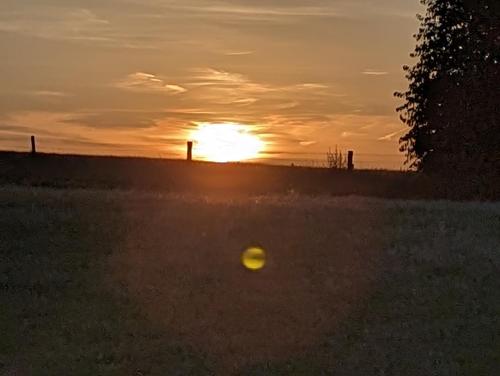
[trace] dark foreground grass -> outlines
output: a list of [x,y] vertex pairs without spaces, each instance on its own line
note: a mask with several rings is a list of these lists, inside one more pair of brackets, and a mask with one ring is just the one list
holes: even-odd
[[[500,358],[500,205],[494,204],[389,201],[357,198],[307,198],[294,195],[231,200],[196,196],[164,196],[108,191],[59,191],[42,189],[4,188],[0,189],[0,375],[229,375],[496,375]],[[250,273],[239,266],[239,254],[246,246],[257,244],[267,248],[270,262],[262,272]]]

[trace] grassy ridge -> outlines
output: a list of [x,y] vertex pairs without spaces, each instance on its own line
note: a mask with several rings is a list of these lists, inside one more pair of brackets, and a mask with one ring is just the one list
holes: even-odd
[[34,159],[29,154],[0,152],[0,184],[9,184],[63,188],[88,188],[107,189],[112,188],[184,193],[215,194],[239,196],[246,195],[279,194],[293,192],[314,195],[357,195],[390,198],[424,198],[438,195],[431,191],[430,182],[424,177],[408,172],[366,170],[353,172],[314,168],[294,167],[236,163],[224,164],[197,162],[190,163],[179,160],[113,157],[77,156],[40,154]]
[[[142,194],[113,191],[99,191],[4,188],[0,190],[0,289],[0,373],[15,370],[22,375],[176,375],[242,374],[246,375],[379,374],[493,375],[499,362],[500,260],[500,206],[496,204],[391,201],[356,198],[307,198],[295,195],[240,198],[231,200],[207,196]],[[268,250],[269,263],[261,273],[249,273],[238,264],[241,249],[256,242]]]

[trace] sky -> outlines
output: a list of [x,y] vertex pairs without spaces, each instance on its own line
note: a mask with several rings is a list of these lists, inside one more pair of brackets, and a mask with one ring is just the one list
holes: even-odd
[[408,87],[401,66],[413,62],[408,56],[416,44],[412,36],[419,28],[415,15],[423,10],[417,0],[220,0],[1,0],[0,6],[0,150],[27,150],[30,135],[36,135],[39,150],[48,152],[126,155],[173,158],[184,158],[187,139],[203,124],[237,123],[262,140],[266,146],[258,158],[271,163],[322,164],[329,148],[354,151],[357,167],[402,169],[404,158],[398,150],[398,139],[406,130],[395,111],[399,102],[392,94]]

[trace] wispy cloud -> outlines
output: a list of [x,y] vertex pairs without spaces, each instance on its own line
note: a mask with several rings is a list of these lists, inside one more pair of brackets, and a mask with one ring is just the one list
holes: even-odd
[[34,96],[38,97],[53,98],[62,98],[71,96],[69,93],[58,91],[42,90],[39,90],[35,91],[31,91],[26,94]]
[[310,18],[356,18],[371,15],[378,15],[396,17],[414,17],[417,6],[410,7],[404,2],[392,0],[310,0],[306,2],[298,0],[269,0],[265,1],[237,0],[222,0],[218,1],[204,0],[185,0],[181,1],[161,0],[127,0],[131,2],[145,4],[169,12],[175,12],[193,17],[199,17],[225,19],[231,19],[241,21],[273,21]]
[[402,129],[395,132],[393,132],[378,138],[377,140],[380,141],[392,141],[398,136],[402,134],[406,131],[406,129]]
[[242,99],[237,99],[231,102],[232,103],[238,105],[248,105],[256,103],[259,100],[255,98],[240,98]]
[[309,146],[317,144],[317,141],[301,141],[298,143],[302,146]]
[[313,83],[306,83],[302,84],[296,85],[296,87],[306,89],[326,89],[330,87],[328,86],[323,84]]
[[216,2],[201,0],[195,0],[179,2],[149,0],[148,2],[154,6],[158,6],[166,10],[188,13],[191,17],[195,16],[214,17],[229,16],[235,19],[244,20],[267,21],[276,20],[280,18],[329,17],[334,17],[339,16],[336,8],[322,2],[315,1],[316,4],[306,6],[295,2],[291,4],[284,2],[267,2],[255,5],[251,4],[247,1],[220,2]]
[[162,79],[153,74],[141,72],[137,72],[129,75],[115,84],[115,87],[126,90],[139,92],[154,93],[177,94],[185,93],[188,90],[178,84],[168,84]]
[[66,8],[36,7],[32,7],[22,11],[6,12],[0,12],[0,31],[28,35],[45,39],[64,40],[111,41],[106,32],[109,30],[109,21],[100,17],[90,10],[81,8],[70,9]]
[[340,136],[343,138],[360,137],[365,136],[368,134],[366,133],[359,132],[343,131]]
[[191,70],[194,74],[192,78],[195,82],[191,84],[200,85],[209,85],[232,84],[236,84],[245,83],[249,81],[244,75],[237,73],[233,73],[222,70],[215,69],[211,68],[196,68]]
[[366,69],[361,73],[365,75],[378,76],[388,75],[389,73],[390,72],[380,70],[370,69]]
[[231,86],[236,87],[243,91],[258,93],[283,92],[293,92],[306,91],[318,93],[329,88],[329,86],[321,83],[303,83],[287,85],[273,85],[269,83],[255,82],[243,74],[210,68],[195,68],[197,69],[192,69],[193,75],[190,82],[185,85],[200,86]]
[[255,53],[255,51],[229,51],[222,53],[227,56],[242,56],[251,55]]
[[173,114],[194,115],[215,115],[218,113],[214,111],[208,111],[202,108],[176,108],[174,109],[170,109],[169,112]]
[[277,105],[277,109],[282,110],[287,110],[295,108],[299,106],[301,104],[297,101],[291,101],[293,102],[288,102],[281,104]]
[[303,103],[310,102],[317,98],[323,100],[326,96],[331,94],[329,85],[318,83],[301,83],[279,84],[255,80],[241,73],[212,68],[198,68],[190,70],[191,75],[182,79],[184,87],[190,89],[190,100],[197,101],[202,105],[215,105],[247,107],[258,102],[260,111],[270,112],[281,111],[294,111]]

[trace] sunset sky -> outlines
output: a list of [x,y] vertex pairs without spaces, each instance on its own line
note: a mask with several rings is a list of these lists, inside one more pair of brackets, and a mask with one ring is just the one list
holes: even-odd
[[236,123],[265,144],[258,158],[272,162],[313,163],[302,160],[324,160],[329,147],[355,150],[357,167],[400,169],[404,158],[398,151],[398,139],[405,129],[394,110],[398,103],[391,94],[407,86],[401,66],[411,62],[408,56],[415,44],[412,37],[418,26],[415,14],[422,11],[418,0],[236,0],[228,1],[190,0],[1,0],[0,8],[0,150],[27,150],[30,134],[36,134],[40,151],[182,158],[185,154],[185,144],[195,130],[208,124]]

